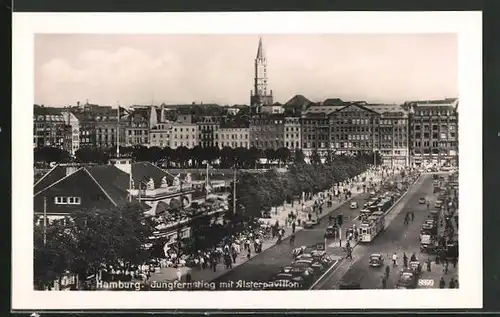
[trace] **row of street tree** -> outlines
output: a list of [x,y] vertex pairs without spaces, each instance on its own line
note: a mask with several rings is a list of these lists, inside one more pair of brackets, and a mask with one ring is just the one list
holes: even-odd
[[[341,155],[332,157],[332,159],[324,163],[302,164],[293,164],[285,174],[274,170],[270,170],[263,174],[245,173],[240,173],[236,189],[237,203],[237,209],[235,214],[240,214],[243,218],[254,217],[260,217],[262,211],[270,211],[272,207],[283,205],[284,201],[291,203],[301,197],[302,193],[309,194],[315,194],[321,191],[331,188],[334,183],[342,182],[365,171],[371,164],[373,160],[372,155],[364,155],[350,157]],[[232,206],[232,194],[230,197],[230,209]]]

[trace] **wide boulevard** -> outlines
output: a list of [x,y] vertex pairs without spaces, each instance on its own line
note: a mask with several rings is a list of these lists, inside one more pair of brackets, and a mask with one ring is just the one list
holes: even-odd
[[[402,265],[403,251],[409,257],[414,253],[422,264],[423,272],[420,279],[432,279],[434,283],[433,288],[437,287],[442,273],[441,265],[436,266],[433,262],[431,272],[427,272],[424,262],[430,257],[426,254],[420,254],[420,245],[419,236],[422,223],[427,219],[429,214],[426,205],[418,203],[419,197],[425,197],[431,201],[432,207],[437,197],[433,194],[432,175],[422,175],[415,186],[401,202],[386,216],[386,229],[369,244],[358,244],[353,251],[353,260],[346,259],[334,270],[325,276],[315,289],[337,289],[340,283],[359,283],[362,289],[377,289],[382,287],[382,278],[386,265],[390,265],[391,269],[386,288],[395,288]],[[385,259],[385,267],[375,268],[369,267],[369,256],[373,253],[381,253]],[[404,224],[405,213],[413,211],[415,216],[413,221],[408,224]],[[398,257],[398,267],[393,269],[391,258],[395,251]]]

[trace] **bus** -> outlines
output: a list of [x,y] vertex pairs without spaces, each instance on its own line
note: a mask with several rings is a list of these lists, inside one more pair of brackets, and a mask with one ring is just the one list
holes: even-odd
[[385,229],[385,217],[383,212],[379,211],[374,212],[363,221],[361,223],[359,226],[360,238],[360,242],[369,242],[373,241],[378,234]]

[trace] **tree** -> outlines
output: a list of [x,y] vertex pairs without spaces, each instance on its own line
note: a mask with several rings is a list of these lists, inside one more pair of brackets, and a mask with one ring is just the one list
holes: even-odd
[[243,147],[239,147],[235,149],[234,150],[233,152],[235,164],[238,166],[236,167],[242,168],[249,165],[248,163],[249,151],[249,150]]
[[204,158],[204,150],[201,146],[197,145],[192,149],[191,150],[191,154],[190,156],[193,162],[193,165],[197,167],[199,167],[201,164]]
[[319,165],[322,164],[321,160],[321,156],[319,154],[317,150],[313,150],[312,154],[311,152],[310,162],[313,164]]
[[291,155],[291,153],[289,149],[285,147],[281,147],[276,151],[276,155],[280,163],[286,164],[289,160]]
[[84,147],[77,150],[75,153],[76,160],[79,162],[86,163],[90,163],[105,164],[109,161],[109,156],[103,149],[99,148],[88,147]]
[[[141,210],[141,206],[136,203],[131,203],[126,205],[107,209],[80,210],[72,213],[67,225],[63,226],[59,224],[52,226],[47,235],[47,244],[40,243],[40,233],[35,234],[35,280],[43,280],[49,278],[42,273],[51,270],[57,275],[64,270],[68,270],[77,274],[82,281],[89,275],[98,273],[102,265],[118,265],[120,261],[125,264],[136,265],[142,264],[151,253],[146,247],[154,230],[154,226],[149,218],[145,217]],[[54,259],[47,262],[47,258]]]
[[221,165],[223,167],[228,168],[233,166],[235,162],[234,150],[230,147],[227,147],[227,146],[223,148],[220,153]]
[[133,147],[133,149],[132,156],[135,162],[136,161],[151,161],[151,158],[149,149],[147,147],[140,145]]
[[189,149],[187,147],[183,146],[182,146],[175,149],[175,154],[176,160],[181,166],[182,167],[186,167],[188,166],[188,162],[191,154]]
[[264,152],[267,162],[267,164],[271,164],[271,162],[274,162],[277,158],[277,151],[272,148],[267,148]]
[[248,152],[247,165],[248,168],[254,168],[259,159],[263,157],[263,155],[262,150],[259,149],[255,147],[251,147]]
[[155,146],[148,148],[148,153],[150,163],[151,162],[157,163],[161,160],[163,152],[161,148],[156,146]]
[[294,163],[299,164],[301,164],[305,162],[305,156],[302,150],[303,149],[296,149],[294,153]]
[[66,151],[62,149],[55,147],[44,147],[38,148],[34,148],[34,158],[35,162],[41,162],[52,163],[50,162],[65,163],[71,160],[71,155]]
[[172,148],[168,147],[164,147],[162,150],[162,159],[166,161],[167,165],[167,167],[171,165],[171,163],[175,161],[175,152]]

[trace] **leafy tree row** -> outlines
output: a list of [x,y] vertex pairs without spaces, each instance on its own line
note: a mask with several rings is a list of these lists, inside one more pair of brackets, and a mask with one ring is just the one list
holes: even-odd
[[85,280],[87,276],[98,273],[99,269],[103,264],[116,265],[120,262],[130,265],[140,265],[150,256],[151,251],[145,247],[154,230],[154,226],[150,219],[145,217],[138,211],[140,207],[134,203],[124,206],[101,210],[97,209],[77,211],[71,214],[69,218],[51,223],[46,229],[44,242],[44,234],[43,225],[34,226],[34,265],[35,287],[40,290],[50,285],[66,271],[72,272],[78,275],[80,281]]
[[[120,147],[120,155],[130,156],[136,161],[146,161],[164,164],[168,167],[201,167],[203,163],[207,161],[214,165],[217,161],[220,168],[255,168],[256,164],[260,158],[266,158],[269,162],[273,162],[279,164],[285,164],[298,159],[303,162],[304,156],[299,149],[299,154],[293,153],[287,148],[261,150],[254,147],[249,149],[241,147],[235,148],[225,147],[221,149],[214,147],[203,148],[198,145],[191,149],[184,147],[179,147],[175,149],[167,148],[137,146],[135,147]],[[104,164],[111,158],[116,156],[116,148],[106,149],[85,147],[76,151],[74,160],[78,162]],[[48,147],[36,148],[34,152],[35,158],[35,162],[59,162],[64,163],[72,160],[68,153],[58,148]]]
[[[295,199],[300,198],[303,192],[307,194],[315,194],[330,188],[335,183],[344,181],[365,171],[371,164],[373,160],[373,155],[368,155],[362,154],[354,157],[344,156],[331,156],[330,161],[323,164],[319,163],[307,164],[295,164],[290,167],[288,172],[281,173],[271,169],[263,174],[247,173],[242,173],[239,177],[236,190],[237,204],[237,208],[236,213],[245,218],[260,217],[262,211],[269,211],[272,207],[281,205],[286,201],[291,202]],[[229,201],[232,203],[232,194]],[[231,203],[229,208],[232,209]]]

